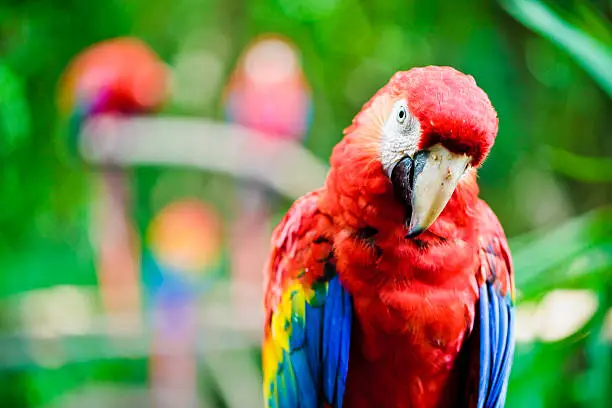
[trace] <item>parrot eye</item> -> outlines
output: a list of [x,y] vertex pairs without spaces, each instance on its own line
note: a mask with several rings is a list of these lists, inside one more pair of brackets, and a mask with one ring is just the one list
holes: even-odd
[[407,113],[405,107],[400,107],[400,108],[398,112],[397,119],[398,123],[403,124],[406,119],[407,115]]

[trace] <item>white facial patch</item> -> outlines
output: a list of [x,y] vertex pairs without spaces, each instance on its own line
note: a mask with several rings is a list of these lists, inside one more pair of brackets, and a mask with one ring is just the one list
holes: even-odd
[[396,102],[393,107],[391,113],[385,122],[382,129],[381,158],[381,162],[386,173],[390,177],[395,164],[406,156],[413,156],[417,149],[421,131],[419,121],[409,112],[406,100],[403,99]]

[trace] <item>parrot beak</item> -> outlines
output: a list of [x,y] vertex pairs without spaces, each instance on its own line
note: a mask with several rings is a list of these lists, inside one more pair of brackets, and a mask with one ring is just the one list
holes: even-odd
[[413,158],[405,157],[396,164],[392,172],[392,180],[396,193],[402,201],[411,207],[411,217],[406,238],[412,238],[417,236],[428,228],[437,218],[443,210],[450,199],[459,181],[470,163],[470,156],[463,154],[453,153],[441,145],[437,144],[428,149],[416,152]]

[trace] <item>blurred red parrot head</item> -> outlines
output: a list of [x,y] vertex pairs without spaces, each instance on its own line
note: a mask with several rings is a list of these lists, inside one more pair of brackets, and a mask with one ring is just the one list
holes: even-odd
[[225,99],[227,119],[235,123],[262,132],[271,137],[297,140],[305,136],[310,122],[312,112],[310,90],[300,63],[299,50],[286,38],[276,35],[265,35],[255,38],[241,56],[225,91]]
[[168,73],[165,66],[155,53],[139,40],[134,38],[117,38],[96,44],[81,52],[69,65],[60,83],[59,105],[62,112],[67,113],[73,111],[79,104],[96,105],[86,107],[98,112],[111,113],[132,113],[149,112],[158,108],[165,100],[168,90]]
[[395,194],[410,211],[409,236],[416,236],[428,228],[443,210],[463,176],[471,168],[478,167],[488,154],[494,142],[498,127],[497,115],[486,93],[476,85],[474,78],[449,67],[429,66],[396,73],[391,79],[364,107],[345,131],[345,139],[335,148],[332,158],[332,171],[343,179],[344,189],[350,189],[351,184],[357,191],[367,182],[370,190],[384,193],[392,186]]

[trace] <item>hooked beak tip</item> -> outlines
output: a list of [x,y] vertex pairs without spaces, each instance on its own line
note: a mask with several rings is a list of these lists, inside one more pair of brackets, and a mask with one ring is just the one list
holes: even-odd
[[405,236],[405,238],[409,239],[414,238],[421,234],[426,229],[421,226],[413,226],[415,227],[411,227],[408,232]]

